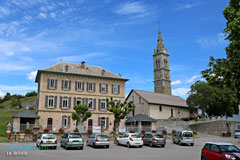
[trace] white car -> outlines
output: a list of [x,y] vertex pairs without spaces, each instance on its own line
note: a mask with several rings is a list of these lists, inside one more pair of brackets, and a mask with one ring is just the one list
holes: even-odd
[[143,141],[140,135],[136,133],[126,133],[121,136],[117,138],[117,145],[126,145],[129,149],[132,146],[137,146],[141,148],[143,145]]
[[57,149],[57,140],[55,135],[51,134],[42,134],[37,138],[36,145],[39,149],[48,149],[50,147],[54,147],[52,148]]

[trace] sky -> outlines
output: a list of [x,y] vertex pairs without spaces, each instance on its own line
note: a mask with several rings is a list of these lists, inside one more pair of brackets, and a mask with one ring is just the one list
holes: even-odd
[[225,48],[228,43],[224,40],[225,36],[223,32],[226,22],[222,12],[229,2],[228,0],[114,0],[23,0],[0,0],[0,97],[4,96],[8,91],[12,94],[24,94],[30,91],[37,91],[37,85],[35,81],[37,70],[46,68],[60,62],[79,63],[84,60],[87,65],[96,65],[129,79],[126,83],[125,92],[126,96],[133,89],[149,91],[153,91],[153,52],[157,45],[158,31],[158,27],[160,26],[164,44],[167,49],[170,56],[170,62],[172,94],[186,99],[191,85],[196,81],[201,79],[201,71],[207,68],[210,56],[217,58],[225,57]]

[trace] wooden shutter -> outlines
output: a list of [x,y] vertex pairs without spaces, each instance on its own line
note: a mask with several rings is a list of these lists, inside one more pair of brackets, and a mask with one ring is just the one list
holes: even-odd
[[50,79],[48,79],[48,89],[50,89]]
[[120,85],[118,85],[118,94],[120,94]]
[[48,108],[48,96],[46,94],[45,99],[45,107]]
[[57,96],[55,96],[54,99],[54,108],[57,108]]
[[94,99],[93,107],[95,111],[96,109],[96,99]]
[[88,98],[85,98],[85,104],[88,105]]
[[99,99],[98,102],[98,110],[101,110],[101,99]]
[[68,100],[68,107],[70,110],[71,106],[71,97],[69,97]]
[[64,81],[64,80],[62,80],[62,89],[63,91]]
[[109,126],[109,117],[106,117],[106,127],[108,130]]
[[67,89],[71,90],[71,81],[69,81],[69,88]]
[[112,94],[113,92],[113,84],[112,86]]
[[87,81],[87,91],[89,91],[89,83]]
[[82,83],[82,91],[84,91],[84,82],[80,82]]
[[101,118],[102,117],[98,117],[98,126],[101,126],[101,120],[100,122]]
[[57,89],[57,80],[55,80],[55,89]]
[[68,118],[68,126],[66,127],[70,128],[70,124],[71,120],[69,115]]
[[78,91],[77,87],[77,83],[79,82],[75,81],[75,91]]
[[62,96],[60,96],[60,108],[62,108]]
[[95,93],[96,89],[96,83],[93,83],[93,90]]
[[62,128],[64,128],[64,117],[66,116],[62,116]]
[[82,98],[82,104],[85,104],[85,98]]
[[108,84],[106,84],[106,93],[108,93]]
[[74,98],[74,106],[76,106],[77,105],[76,98],[75,96]]
[[102,84],[100,82],[99,87],[99,91],[101,94],[101,86]]

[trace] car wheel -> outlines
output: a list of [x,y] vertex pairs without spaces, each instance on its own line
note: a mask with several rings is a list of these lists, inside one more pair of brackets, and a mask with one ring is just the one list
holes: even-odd
[[93,142],[93,147],[96,148],[95,142],[94,144]]
[[109,145],[107,145],[106,148],[109,148]]
[[57,149],[57,146],[55,146],[54,149]]
[[153,147],[153,145],[151,141],[149,144],[150,147]]
[[205,156],[201,156],[201,160],[207,160]]
[[68,148],[66,143],[65,142],[65,146],[64,146],[67,151]]
[[139,148],[142,148],[144,146],[140,145],[139,144]]
[[119,147],[120,144],[118,140],[116,143]]
[[129,142],[127,144],[128,149],[129,148],[131,147],[131,146]]
[[191,143],[191,146],[194,146],[194,143]]
[[62,142],[60,142],[60,147],[63,147]]
[[79,147],[80,150],[83,150],[83,147]]
[[164,146],[166,145],[161,145],[162,148],[166,147]]

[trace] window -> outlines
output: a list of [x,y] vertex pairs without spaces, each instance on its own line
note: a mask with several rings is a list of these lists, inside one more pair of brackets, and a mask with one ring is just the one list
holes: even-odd
[[105,129],[109,128],[109,117],[98,117],[98,125],[104,128]]
[[88,108],[91,110],[95,109],[94,108],[93,102],[94,104],[94,102],[92,98],[89,98],[88,101]]
[[62,102],[62,108],[68,109],[68,97],[63,97]]
[[62,128],[70,128],[70,123],[71,119],[70,116],[68,116],[64,115],[63,117],[62,115]]
[[141,104],[141,97],[139,95],[139,104]]
[[108,91],[108,85],[106,84],[100,83],[99,85],[99,89],[100,93],[107,93]]
[[210,144],[206,144],[204,147],[205,149],[210,150]]
[[112,93],[115,94],[119,94],[120,92],[120,85],[112,85]]
[[159,109],[159,111],[162,112],[162,106],[160,104]]
[[212,144],[211,147],[211,151],[216,152],[220,150],[217,145]]
[[65,66],[65,72],[68,72],[69,67],[67,66]]
[[48,101],[48,108],[54,108],[54,96],[49,96]]
[[57,80],[55,79],[48,79],[48,89],[57,89]]
[[81,104],[82,104],[82,99],[81,98],[77,98],[76,101],[76,105]]
[[95,83],[89,82],[87,84],[87,91],[90,92],[95,92]]
[[69,80],[62,80],[62,89],[65,90],[70,90],[71,88],[71,81]]
[[78,81],[76,81],[75,84],[75,90],[78,91],[84,91],[84,82]]
[[106,125],[105,121],[106,123],[105,117],[101,117],[101,127],[102,125],[105,129],[106,127]]
[[102,110],[106,110],[106,100],[104,99],[99,99],[99,109]]

